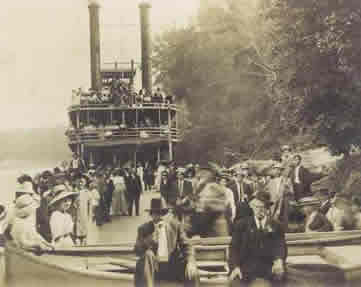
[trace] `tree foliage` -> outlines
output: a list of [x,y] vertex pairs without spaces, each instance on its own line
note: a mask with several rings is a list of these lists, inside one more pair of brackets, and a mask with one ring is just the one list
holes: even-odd
[[279,76],[276,85],[282,92],[281,104],[287,130],[293,130],[304,126],[317,136],[318,140],[326,143],[336,153],[348,153],[352,146],[359,146],[361,143],[360,106],[361,108],[360,83],[361,67],[360,63],[361,47],[361,36],[360,32],[361,18],[361,2],[352,0],[348,1],[336,0],[325,1],[305,0],[300,1],[284,0],[274,0],[264,11],[265,18],[270,22],[272,28],[267,31],[272,41],[273,64]]
[[167,92],[174,94],[178,101],[183,101],[187,108],[187,126],[184,143],[178,152],[185,160],[206,161],[210,160],[228,162],[226,149],[247,157],[264,155],[266,151],[272,151],[283,141],[296,140],[299,135],[313,135],[305,138],[314,143],[327,143],[335,153],[347,153],[352,145],[361,145],[360,92],[360,52],[361,2],[353,0],[333,0],[327,1],[305,0],[261,0],[257,1],[235,0],[222,0],[220,4],[200,11],[194,22],[184,27],[173,27],[159,36],[155,45],[153,62],[157,73],[157,81],[161,83]]

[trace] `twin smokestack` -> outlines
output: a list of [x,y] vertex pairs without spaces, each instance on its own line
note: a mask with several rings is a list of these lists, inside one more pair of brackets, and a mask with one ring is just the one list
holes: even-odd
[[[142,83],[142,88],[151,94],[152,88],[152,73],[151,56],[152,46],[150,24],[150,11],[151,5],[145,2],[139,3],[140,15],[141,37],[141,49]],[[90,32],[90,40],[91,74],[91,90],[100,91],[102,86],[101,73],[100,39],[99,18],[99,10],[100,6],[96,1],[89,1]]]

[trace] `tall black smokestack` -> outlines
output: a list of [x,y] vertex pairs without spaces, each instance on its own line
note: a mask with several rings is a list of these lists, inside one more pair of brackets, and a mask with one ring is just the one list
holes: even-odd
[[94,1],[89,1],[89,5],[90,27],[90,45],[91,67],[91,86],[92,90],[100,91],[102,86],[100,69],[101,69],[100,62],[101,64],[100,53],[100,41],[99,18],[99,10],[100,6],[97,2],[93,0]]
[[143,2],[139,4],[140,12],[141,36],[141,51],[142,73],[142,88],[146,90],[147,93],[152,93],[152,66],[151,62],[152,44],[151,36],[150,21],[150,10],[151,6],[148,2]]

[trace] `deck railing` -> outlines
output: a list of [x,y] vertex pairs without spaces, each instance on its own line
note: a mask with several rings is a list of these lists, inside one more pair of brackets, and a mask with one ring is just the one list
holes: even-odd
[[180,141],[182,136],[180,130],[176,128],[171,128],[171,129],[159,127],[149,127],[145,128],[129,128],[125,129],[113,128],[104,128],[82,129],[70,129],[65,132],[71,144],[80,143],[88,143],[107,140],[138,139],[164,138],[164,142],[170,139],[175,142]]
[[125,110],[146,109],[169,109],[178,111],[180,110],[180,106],[176,104],[172,104],[161,102],[163,103],[149,102],[144,102],[142,103],[130,105],[124,104],[117,105],[109,103],[101,103],[95,104],[83,103],[75,104],[71,105],[68,109],[69,111],[90,110]]

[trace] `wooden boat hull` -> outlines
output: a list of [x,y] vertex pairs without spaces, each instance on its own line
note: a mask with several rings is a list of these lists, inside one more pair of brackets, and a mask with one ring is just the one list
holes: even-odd
[[6,250],[6,284],[10,287],[37,287],[41,286],[64,287],[98,287],[96,286],[109,287],[121,286],[128,287],[133,286],[133,274],[119,274],[115,273],[90,270],[86,270],[86,261],[82,258],[60,257],[49,255],[44,255],[38,256],[31,253],[20,250],[11,246],[7,245]]
[[[40,256],[15,248],[9,241],[6,246],[5,256],[6,260],[6,279],[7,287],[36,287],[48,285],[54,287],[93,287],[134,286],[133,279],[133,274],[135,266],[135,259],[132,244],[127,244],[80,247],[58,250],[53,254],[44,254]],[[292,286],[303,286],[305,280],[325,280],[329,278],[338,282],[338,287],[342,281],[350,286],[351,282],[356,282],[356,287],[361,281],[361,264],[354,264],[344,259],[339,259],[339,250],[336,256],[332,246],[344,246],[358,243],[350,247],[351,253],[359,254],[360,250],[361,232],[334,232],[336,233],[304,234],[292,234],[286,236],[289,249],[289,263],[290,277],[293,281]],[[205,238],[192,240],[196,247],[197,263],[202,264],[206,262],[213,262],[219,267],[227,261],[230,238]],[[207,272],[202,269],[201,286],[223,286],[227,283],[226,272]],[[182,286],[182,284],[165,282],[164,286]],[[317,262],[311,262],[311,258],[317,258]],[[295,263],[293,258],[298,258]]]

